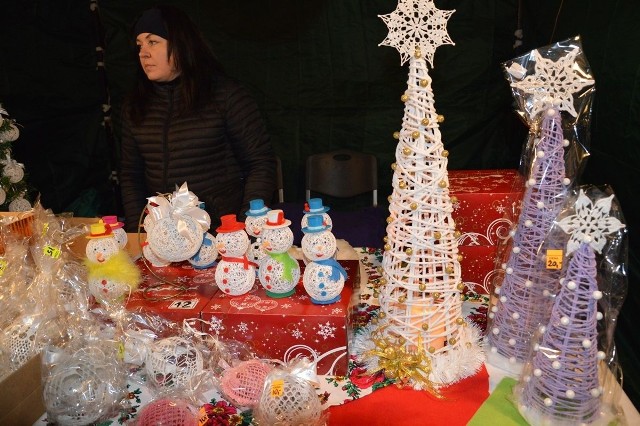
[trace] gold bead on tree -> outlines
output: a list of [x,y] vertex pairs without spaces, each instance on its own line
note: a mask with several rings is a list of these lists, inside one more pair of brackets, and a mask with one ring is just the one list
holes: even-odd
[[457,257],[458,262],[461,262],[464,258],[462,254],[458,254]]
[[462,318],[457,318],[456,320],[456,324],[461,325],[464,323],[464,319]]
[[455,230],[457,231],[454,231],[454,236],[455,238],[459,238],[461,236],[461,232],[459,230]]
[[452,274],[454,271],[454,267],[451,265],[447,265],[446,269],[445,267],[445,272],[448,274]]
[[420,291],[425,291],[427,286],[425,285],[427,284],[421,283],[418,287]]
[[457,203],[458,202],[458,198],[455,196],[451,196],[451,198],[450,199],[453,204]]
[[420,82],[420,86],[423,87],[427,87],[429,83],[428,79],[421,79]]
[[403,153],[406,157],[406,155],[410,155],[412,152],[412,150],[408,147],[404,147],[402,150]]
[[418,131],[414,131],[411,133],[411,137],[414,139],[416,139],[420,137],[420,132]]
[[387,251],[391,250],[391,245],[389,244],[385,244],[384,246],[384,250]]
[[408,255],[412,255],[413,253],[413,249],[409,247],[409,249],[408,247],[405,251],[405,253]]
[[444,156],[445,158],[449,156],[449,151],[447,150],[443,150],[441,154],[443,158]]
[[425,117],[421,120],[421,124],[425,126],[429,125],[430,123],[429,119]]
[[401,101],[405,103],[409,100],[409,96],[407,94],[403,94],[401,97]]
[[442,235],[440,231],[435,231],[433,235],[434,237],[434,239],[439,240],[442,238]]
[[433,354],[434,352],[435,354],[436,348],[432,346],[431,346],[428,348],[428,352]]
[[464,290],[465,285],[464,282],[459,282],[456,287],[457,289],[457,290],[461,291]]
[[447,183],[446,180],[441,180],[438,184],[440,188],[445,188],[447,187]]
[[386,222],[389,223],[391,223],[393,220],[394,219],[390,216],[386,218]]
[[400,136],[400,132],[397,131],[393,133],[393,138],[397,140],[399,140]]
[[423,331],[427,331],[429,329],[429,325],[427,323],[423,323],[421,326],[421,327]]
[[399,297],[398,300],[399,303],[404,303],[406,300],[406,296],[403,295]]
[[397,167],[397,165],[394,161],[394,163],[391,163],[391,169],[395,171]]
[[412,202],[410,205],[410,209],[412,210],[416,210],[418,206],[416,202]]
[[399,181],[398,186],[402,189],[406,188],[407,185],[405,181]]
[[444,122],[445,121],[445,117],[442,115],[438,115],[437,118],[437,122],[440,123]]
[[456,338],[453,337],[448,340],[449,344],[453,345],[457,342]]
[[416,47],[414,54],[414,57],[417,58],[421,58],[422,56],[421,51],[419,47]]

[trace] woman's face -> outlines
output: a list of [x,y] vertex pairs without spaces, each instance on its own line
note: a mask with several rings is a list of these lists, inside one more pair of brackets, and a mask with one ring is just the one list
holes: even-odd
[[136,38],[136,44],[139,50],[139,59],[142,68],[149,80],[156,82],[168,82],[174,80],[180,73],[175,66],[175,62],[172,57],[168,57],[167,40],[157,35],[150,33],[141,33]]

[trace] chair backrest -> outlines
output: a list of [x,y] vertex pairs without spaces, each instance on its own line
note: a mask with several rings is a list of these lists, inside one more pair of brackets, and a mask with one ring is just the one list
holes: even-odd
[[378,188],[377,177],[377,159],[374,155],[345,149],[310,155],[306,161],[306,199],[311,198],[311,191],[335,197],[346,198],[372,191],[372,205],[377,207],[377,192]]
[[279,156],[276,156],[276,163],[277,179],[276,184],[277,182],[278,202],[283,204],[284,200],[284,186],[283,177],[282,164],[281,160]]

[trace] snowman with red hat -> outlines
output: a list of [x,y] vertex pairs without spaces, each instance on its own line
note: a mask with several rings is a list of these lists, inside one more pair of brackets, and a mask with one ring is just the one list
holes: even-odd
[[267,212],[267,220],[263,227],[263,240],[262,247],[267,255],[260,262],[258,273],[260,282],[265,289],[268,296],[275,298],[280,298],[292,295],[300,277],[300,267],[298,263],[287,251],[293,246],[294,237],[290,227],[292,221],[285,219],[283,210],[276,209]]
[[221,216],[221,224],[216,230],[217,234],[215,238],[217,252],[221,257],[215,272],[215,281],[219,288],[225,293],[234,296],[242,295],[250,291],[255,283],[256,273],[256,264],[248,259],[246,253],[249,246],[249,238],[245,230],[245,224],[242,222],[238,222],[235,214]]
[[311,300],[315,304],[329,304],[338,302],[347,277],[346,271],[334,258],[337,248],[337,242],[328,225],[324,222],[324,218],[320,215],[309,215],[307,225],[301,229],[304,234],[301,243],[301,247],[305,256],[309,261],[306,265],[303,277],[303,285]]

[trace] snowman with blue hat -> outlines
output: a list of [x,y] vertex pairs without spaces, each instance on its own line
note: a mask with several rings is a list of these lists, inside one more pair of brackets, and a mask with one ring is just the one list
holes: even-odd
[[308,223],[308,217],[311,215],[321,215],[323,219],[323,223],[328,226],[328,230],[331,231],[332,229],[332,220],[328,213],[330,207],[323,205],[323,200],[320,198],[311,198],[304,204],[303,216],[301,220],[301,228],[307,227]]
[[246,256],[254,262],[259,263],[267,254],[261,247],[263,239],[263,228],[267,220],[267,214],[271,209],[267,207],[262,199],[255,199],[249,201],[249,210],[245,212],[246,217],[245,222],[245,230],[250,238],[250,243]]
[[305,256],[309,261],[305,268],[303,276],[303,285],[313,303],[322,305],[335,303],[340,300],[340,296],[348,274],[334,257],[337,249],[337,242],[328,225],[326,224],[322,215],[309,215],[307,225],[301,229],[304,234],[301,243],[301,247]]

